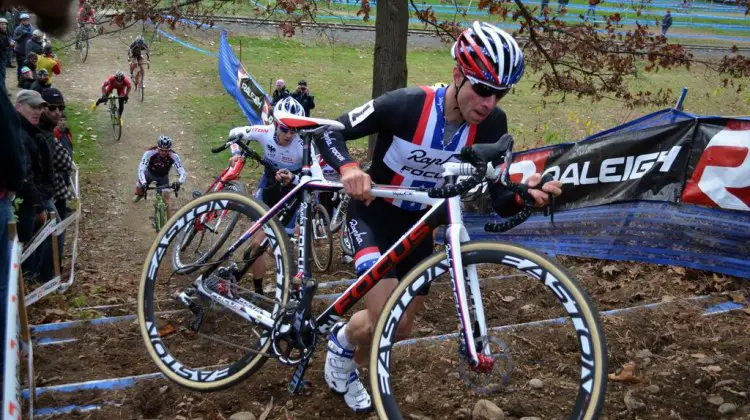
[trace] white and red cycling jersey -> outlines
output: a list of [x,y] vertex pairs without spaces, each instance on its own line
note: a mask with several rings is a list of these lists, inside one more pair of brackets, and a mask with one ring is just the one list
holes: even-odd
[[[465,123],[451,124],[445,120],[444,109],[446,88],[422,86],[391,91],[337,118],[346,128],[341,131],[327,131],[316,142],[322,157],[336,170],[355,162],[349,155],[344,142],[377,133],[378,137],[369,173],[374,183],[397,186],[429,188],[442,185],[443,163],[456,160],[462,148],[477,143],[496,142],[501,135],[507,132],[507,122],[505,114],[500,108],[495,108],[483,122],[477,125]],[[394,199],[386,199],[390,203],[403,209],[413,211],[424,210],[426,206],[412,202]]]
[[95,18],[96,9],[91,7],[87,7],[87,5],[81,3],[81,7],[79,7],[77,18],[77,22],[80,24],[95,24]]
[[[290,143],[286,146],[279,145],[276,141],[276,127],[272,124],[270,125],[258,125],[239,127],[235,128],[230,131],[230,136],[242,135],[245,142],[248,143],[252,141],[258,142],[261,146],[263,150],[264,159],[277,169],[287,169],[293,173],[299,173],[302,167],[303,157],[303,148],[302,141],[298,135],[295,135]],[[240,147],[235,144],[231,144],[232,155],[239,155],[241,151]],[[267,167],[264,175],[274,177],[276,173],[270,173]]]

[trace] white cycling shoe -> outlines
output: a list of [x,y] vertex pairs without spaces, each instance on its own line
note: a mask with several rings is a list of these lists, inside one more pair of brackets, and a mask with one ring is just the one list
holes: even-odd
[[361,381],[353,358],[354,352],[341,346],[336,337],[337,332],[344,324],[339,322],[331,330],[329,334],[328,349],[324,371],[325,375],[325,381],[333,392],[343,396],[346,403],[350,408],[356,412],[360,413],[372,411],[372,405],[370,396]]

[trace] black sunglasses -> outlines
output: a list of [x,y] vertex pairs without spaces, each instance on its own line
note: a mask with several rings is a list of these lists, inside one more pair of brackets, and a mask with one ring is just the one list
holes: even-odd
[[58,110],[58,109],[62,112],[65,110],[66,106],[64,105],[47,105],[47,109],[51,112],[54,112]]
[[489,97],[494,95],[498,101],[504,97],[510,90],[510,88],[500,89],[493,88],[481,83],[474,84],[470,82],[473,91],[479,96],[485,98]]

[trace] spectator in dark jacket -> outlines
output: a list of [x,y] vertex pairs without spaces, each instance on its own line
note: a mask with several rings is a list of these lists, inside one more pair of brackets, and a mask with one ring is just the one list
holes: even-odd
[[272,105],[274,105],[280,100],[289,96],[290,94],[285,85],[284,79],[278,79],[275,84],[276,88],[273,93],[272,98]]
[[26,13],[21,13],[19,16],[20,24],[15,29],[13,35],[13,39],[15,43],[14,52],[16,56],[18,68],[18,78],[20,82],[20,69],[23,65],[26,56],[26,52],[25,50],[27,41],[32,38],[33,28],[30,23],[30,16]]
[[[47,88],[42,93],[42,97],[47,105],[40,118],[39,128],[45,139],[51,153],[51,161],[54,172],[53,176],[54,194],[54,204],[58,221],[64,220],[67,216],[67,200],[74,198],[68,187],[71,173],[74,169],[72,157],[65,146],[57,140],[54,133],[65,107],[64,98],[60,91],[55,88]],[[60,234],[59,239],[59,256],[62,261],[64,239],[64,234]]]
[[[26,161],[26,178],[18,192],[18,196],[23,200],[18,210],[18,235],[21,242],[28,243],[38,228],[46,222],[54,190],[53,185],[51,159],[49,150],[38,126],[40,118],[46,103],[38,92],[30,90],[22,90],[17,93],[15,108],[20,118],[21,124],[21,136],[24,146]],[[39,276],[47,280],[52,273],[50,261],[51,252],[46,243],[24,262],[24,270],[29,272],[29,281],[39,280]]]
[[43,54],[43,39],[44,35],[40,30],[34,29],[32,33],[32,37],[26,41],[25,52],[27,55],[31,52],[39,55]]
[[52,87],[50,79],[49,74],[46,69],[39,69],[37,72],[37,76],[35,81],[31,84],[30,89],[39,92],[41,95],[45,89]]
[[11,43],[12,39],[8,30],[8,23],[7,19],[0,17],[0,80],[4,83],[6,75],[6,70],[10,63],[12,52]]
[[667,32],[672,25],[673,23],[673,19],[670,10],[667,10],[665,15],[662,21],[662,35],[666,36]]
[[305,111],[306,116],[309,117],[310,115],[310,111],[315,108],[314,96],[309,93],[306,80],[300,80],[298,83],[297,89],[290,95],[301,104]]

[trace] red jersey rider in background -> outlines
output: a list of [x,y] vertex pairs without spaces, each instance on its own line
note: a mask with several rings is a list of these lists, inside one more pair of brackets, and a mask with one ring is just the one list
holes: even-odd
[[87,24],[95,24],[95,20],[94,18],[96,11],[96,9],[90,6],[86,0],[79,0],[79,7],[77,17],[77,21],[78,25]]
[[114,75],[110,76],[102,85],[102,97],[97,100],[91,107],[92,112],[98,105],[106,102],[111,92],[116,89],[119,97],[118,102],[118,117],[121,118],[124,110],[124,105],[128,100],[128,96],[132,87],[130,80],[126,77],[122,71],[117,71]]

